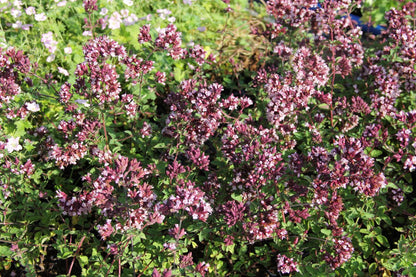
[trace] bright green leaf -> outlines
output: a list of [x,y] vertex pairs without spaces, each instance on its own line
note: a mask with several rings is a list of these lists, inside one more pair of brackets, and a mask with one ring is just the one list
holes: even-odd
[[78,260],[81,266],[82,267],[88,264],[88,257],[86,256],[78,256]]
[[232,193],[231,197],[238,202],[242,202],[243,199],[241,194]]
[[376,238],[378,242],[382,245],[386,247],[389,247],[389,243],[387,238],[385,236],[381,235],[377,235]]
[[325,234],[326,236],[330,236],[332,232],[331,230],[327,229],[321,229],[321,231],[320,229],[321,233]]
[[11,251],[9,246],[0,245],[0,256],[7,257],[9,257],[13,252]]

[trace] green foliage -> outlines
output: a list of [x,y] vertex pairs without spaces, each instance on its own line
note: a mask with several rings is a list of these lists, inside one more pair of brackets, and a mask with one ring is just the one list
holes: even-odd
[[364,22],[370,22],[370,21],[375,25],[384,25],[387,23],[385,19],[385,13],[391,9],[394,8],[398,8],[402,5],[401,1],[393,0],[384,1],[382,0],[364,0],[362,6],[362,10],[363,16],[362,18]]
[[[415,173],[405,166],[407,159],[415,155],[414,143],[416,126],[398,119],[398,113],[416,109],[415,91],[406,91],[392,100],[386,96],[388,88],[373,85],[383,81],[370,74],[363,80],[361,69],[353,68],[347,77],[334,70],[343,57],[336,57],[331,47],[341,44],[324,33],[320,41],[312,32],[286,25],[281,33],[270,35],[273,26],[263,4],[237,0],[228,5],[222,1],[156,1],[144,0],[130,6],[120,1],[98,1],[98,10],[88,14],[80,2],[68,1],[65,7],[59,7],[55,1],[23,2],[20,17],[13,16],[14,3],[0,4],[0,48],[12,46],[23,49],[33,66],[26,72],[18,66],[6,74],[6,62],[0,67],[1,93],[10,93],[2,84],[12,76],[22,92],[0,105],[0,275],[109,276],[151,275],[154,271],[170,271],[173,276],[263,276],[279,274],[277,256],[282,255],[293,258],[297,266],[290,276],[365,276],[416,275]],[[113,65],[122,89],[116,100],[100,102],[91,85],[92,76],[74,74],[86,60],[86,45],[93,39],[104,35],[124,46],[128,56],[155,62],[150,70],[129,80],[125,78],[127,65],[115,57],[99,57],[98,66]],[[294,88],[303,80],[298,80],[294,55],[301,47],[308,47],[326,62],[331,75],[325,85],[317,86],[311,98],[300,104],[293,97],[293,113],[285,119],[285,129],[296,125],[294,132],[281,129],[269,118],[275,95],[269,92],[272,73],[287,87]],[[217,61],[199,66],[194,58],[175,59],[151,42],[138,43],[137,38],[142,26],[150,23],[152,40],[158,36],[157,28],[165,28],[171,20],[182,34],[182,48],[189,52],[194,44],[206,51],[205,60],[211,53]],[[406,51],[387,39],[381,43],[362,40],[366,66],[379,65],[387,70],[406,60],[402,56]],[[214,82],[223,86],[220,96],[208,106],[223,117],[211,134],[201,144],[187,141],[210,120],[196,104],[213,91],[207,87]],[[382,173],[387,185],[372,195],[361,192],[359,185],[368,182],[368,177],[359,178],[366,168],[354,173],[352,168],[358,159],[371,160],[374,174]],[[393,7],[400,9],[402,2],[373,0],[363,2],[363,20],[383,25],[385,12]],[[212,208],[207,219],[198,218],[198,206],[190,205],[182,209],[167,205],[189,184],[195,184],[194,193],[188,202],[201,198],[200,202]],[[326,201],[342,198],[340,213],[331,218],[334,206],[316,201],[316,189],[325,178],[335,181],[328,186]],[[338,146],[341,137],[366,141],[357,157],[347,160]],[[341,237],[350,240],[354,250],[346,260],[333,268],[327,262],[340,256],[335,240]],[[116,12],[139,17],[132,25],[122,19],[119,28],[103,27]],[[358,90],[364,102],[370,104],[381,96],[383,100],[368,112],[350,106]],[[255,102],[247,108],[224,108],[224,100],[231,96]],[[338,179],[349,178],[355,181],[338,187],[333,176],[338,165],[347,170]],[[41,36],[50,31],[57,44],[56,52],[49,51]],[[24,11],[31,5],[48,17],[45,21],[38,21]],[[134,116],[126,113],[128,101],[120,99],[123,94],[130,95],[137,105]],[[290,58],[283,58],[275,48],[281,41],[292,48]],[[397,114],[378,114],[383,101],[392,102]],[[61,87],[66,82],[71,83],[69,105],[62,100]],[[86,208],[74,215],[62,205],[63,193],[67,196],[65,203],[76,209]],[[328,157],[315,163],[312,151],[319,149]],[[408,129],[410,141],[405,147],[398,133]],[[173,161],[184,168],[171,178]],[[107,189],[112,191],[98,200],[93,193]],[[18,20],[33,25],[25,31],[16,25]],[[229,223],[225,211],[233,212],[238,221]],[[208,171],[198,164],[206,155],[209,165]],[[264,160],[271,155],[279,161],[267,160],[271,166],[264,170]],[[296,170],[293,159],[298,154],[302,167]],[[229,140],[235,142],[233,152],[226,154]],[[188,91],[184,86],[189,79],[197,84]],[[156,72],[166,73],[166,81],[158,81]],[[257,80],[260,70],[265,70],[266,81]],[[369,136],[364,134],[378,125],[381,129]],[[192,160],[192,149],[200,150],[201,155]],[[71,157],[59,161],[56,152]],[[317,98],[320,93],[330,98],[327,102]],[[114,229],[105,236],[105,223]],[[252,182],[246,176],[259,176],[258,180]],[[286,88],[282,85],[275,90],[280,93]],[[86,64],[89,74],[94,65]],[[275,137],[266,133],[271,130],[277,133]],[[172,12],[163,18],[164,9]],[[188,114],[177,117],[182,109]],[[399,83],[408,76],[398,76]],[[86,150],[74,155],[84,145]],[[195,92],[200,93],[193,99],[189,97]],[[328,167],[318,169],[319,162]],[[394,198],[396,190],[402,200]],[[35,102],[40,108],[29,108]],[[227,134],[229,126],[234,134]],[[352,146],[345,153],[355,151]]]

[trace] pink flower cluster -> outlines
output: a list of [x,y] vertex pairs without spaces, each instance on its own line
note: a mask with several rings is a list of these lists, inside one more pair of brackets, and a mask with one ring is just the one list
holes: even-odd
[[339,137],[337,141],[333,144],[337,146],[336,151],[340,156],[340,160],[335,162],[335,167],[340,171],[332,173],[331,180],[332,178],[331,187],[334,188],[343,187],[348,184],[358,191],[368,196],[375,196],[379,191],[379,190],[387,185],[386,179],[383,173],[374,173],[374,159],[364,153],[365,144],[362,144],[362,140],[351,138]]
[[[24,55],[22,51],[11,48],[5,50],[0,48],[0,109],[4,107],[3,105],[11,103],[16,95],[20,94],[22,92],[21,87],[22,83],[26,82],[30,85],[30,79],[23,80],[18,74],[27,75],[31,71],[32,67],[28,58]],[[13,110],[8,107],[8,113],[13,112]]]
[[351,257],[354,250],[350,239],[346,237],[344,237],[340,239],[333,239],[334,246],[335,250],[334,254],[325,253],[324,259],[331,267],[333,269],[340,267],[343,263],[347,262]]
[[204,197],[205,193],[203,191],[196,187],[194,183],[189,181],[187,182],[181,179],[180,179],[176,188],[176,194],[169,197],[164,203],[162,209],[166,215],[172,213],[176,213],[181,210],[188,212],[190,216],[194,219],[203,220],[205,223],[212,212],[212,208],[209,204]]
[[277,268],[280,273],[285,274],[295,272],[299,272],[298,268],[296,267],[298,266],[296,262],[294,262],[292,258],[288,258],[288,257],[284,255],[278,254],[277,259]]
[[114,41],[106,37],[99,37],[86,44],[83,49],[85,57],[85,62],[78,65],[75,74],[78,77],[75,85],[78,90],[86,91],[86,83],[88,82],[91,87],[91,92],[84,93],[85,97],[89,97],[91,93],[92,98],[97,100],[100,105],[104,104],[105,102],[118,101],[121,90],[120,84],[118,80],[119,76],[114,68],[116,66],[103,62],[111,57],[121,60],[127,57],[125,48]]
[[[177,32],[177,29],[175,25],[171,24],[170,24],[165,28],[163,28],[159,30],[158,36],[155,41],[155,46],[161,49],[167,50],[168,51],[168,55],[172,57],[174,60],[179,59],[183,57],[185,53],[184,49],[181,47],[182,41],[180,32]],[[147,37],[147,35],[143,35],[141,31],[142,36]]]
[[216,83],[209,85],[205,82],[198,84],[196,80],[192,79],[183,81],[180,86],[180,91],[175,93],[171,93],[166,100],[166,103],[170,105],[171,112],[166,122],[166,126],[163,132],[167,135],[175,137],[184,136],[186,145],[201,145],[214,134],[222,120],[222,113],[218,103],[223,87]]
[[[147,182],[143,181],[149,173],[137,160],[120,156],[114,160],[113,166],[108,165],[101,169],[99,176],[95,180],[89,175],[84,176],[83,179],[88,185],[89,189],[76,196],[69,197],[63,192],[58,192],[59,205],[65,214],[74,215],[80,215],[90,213],[94,207],[100,211],[107,219],[105,224],[96,226],[99,232],[104,240],[117,231],[124,232],[130,229],[134,229],[141,230],[145,227],[157,223],[162,223],[165,217],[161,211],[165,209],[163,204],[158,202],[151,186]],[[123,197],[119,200],[118,190],[125,190],[127,199]]]
[[[415,89],[414,64],[415,33],[407,16],[414,15],[416,5],[406,4],[402,12],[394,10],[389,13],[389,34],[385,38],[394,41],[396,45],[387,44],[383,49],[365,60],[360,30],[346,13],[352,1],[323,1],[319,7],[317,0],[269,0],[266,11],[275,18],[268,31],[258,34],[267,36],[273,56],[265,60],[252,83],[241,85],[237,79],[238,90],[221,84],[216,75],[204,76],[204,69],[215,65],[202,46],[192,44],[187,48],[182,47],[181,34],[173,23],[159,30],[156,39],[152,39],[149,24],[140,28],[137,40],[143,52],[132,54],[123,46],[107,36],[95,37],[83,46],[84,61],[76,66],[74,84],[64,82],[55,94],[64,111],[55,122],[26,132],[40,141],[29,159],[10,158],[30,150],[31,142],[20,136],[1,135],[4,142],[0,142],[1,173],[9,172],[21,178],[32,177],[40,170],[35,162],[62,169],[60,178],[70,171],[78,175],[76,193],[66,186],[66,180],[60,179],[60,188],[56,193],[56,201],[64,216],[91,216],[103,244],[108,244],[109,255],[122,257],[121,245],[112,244],[112,239],[138,231],[153,239],[157,230],[159,250],[172,261],[172,267],[153,270],[152,276],[171,276],[174,267],[205,276],[213,265],[197,259],[191,243],[203,248],[218,247],[218,242],[225,243],[219,252],[225,256],[234,245],[265,246],[277,257],[272,262],[280,274],[291,274],[300,271],[302,257],[292,258],[311,245],[322,253],[301,253],[309,258],[320,256],[333,270],[350,260],[355,249],[348,233],[352,229],[345,225],[346,211],[359,201],[387,192],[391,204],[404,205],[406,190],[400,185],[387,187],[388,181],[402,180],[403,176],[393,176],[385,169],[393,166],[414,172],[416,165],[415,111],[402,111],[400,106],[405,89]],[[9,119],[29,118],[33,123],[39,118],[27,116],[40,110],[39,102],[29,100],[14,110],[7,106],[32,82],[27,76],[32,69],[29,61],[19,50],[0,50],[0,107]],[[188,65],[191,73],[179,82],[175,76],[155,62],[162,53],[168,55],[164,59]],[[49,33],[41,40],[52,54],[56,47]],[[96,0],[85,0],[86,13],[98,10]],[[293,36],[295,43],[279,39],[296,29],[301,39]],[[336,81],[357,78],[357,84],[342,83],[344,87],[334,85]],[[1,182],[3,193],[9,198],[12,185]],[[390,65],[386,63],[388,55],[400,57]],[[158,10],[161,17],[169,16],[169,10]],[[347,201],[346,195],[360,200]],[[200,233],[198,240],[191,237]],[[210,239],[202,238],[207,232]],[[288,249],[285,256],[281,249]],[[51,87],[47,80],[41,80]]]

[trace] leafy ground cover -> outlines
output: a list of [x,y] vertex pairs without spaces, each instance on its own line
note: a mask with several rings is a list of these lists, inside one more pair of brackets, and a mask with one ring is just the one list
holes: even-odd
[[[0,271],[2,276],[345,276],[416,276],[415,174],[416,162],[416,51],[416,3],[386,1],[384,18],[379,18],[384,9],[369,9],[379,2],[298,0],[240,1],[131,1],[1,1],[0,98]],[[349,15],[361,7],[364,20],[374,17],[374,23],[387,25],[380,35],[365,34]]]

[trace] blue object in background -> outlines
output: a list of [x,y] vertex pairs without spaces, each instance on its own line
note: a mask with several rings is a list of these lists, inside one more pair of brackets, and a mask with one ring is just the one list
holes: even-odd
[[[386,30],[386,28],[382,26],[379,25],[375,27],[367,23],[362,22],[360,16],[352,14],[350,14],[351,19],[356,22],[356,23],[361,29],[364,33],[370,33],[376,35],[380,35],[383,30]],[[319,3],[314,7],[309,8],[312,10],[316,10],[317,9],[322,8],[321,4]],[[260,0],[254,0],[257,2],[261,3]]]
[[[361,21],[361,17],[357,15],[350,14],[351,19],[356,22],[358,26],[362,29],[363,32],[367,33],[371,33],[375,35],[380,35],[383,30],[386,30],[386,28],[379,25],[375,27],[369,24],[364,23]],[[316,7],[310,9],[314,10],[322,7],[320,3],[318,3]]]
[[371,26],[373,25],[366,24],[361,21],[361,17],[358,17],[360,16],[350,14],[351,19],[357,22],[358,26],[360,26],[363,32],[371,33],[375,35],[379,35],[384,30],[386,30],[386,28],[379,25],[375,27]]

